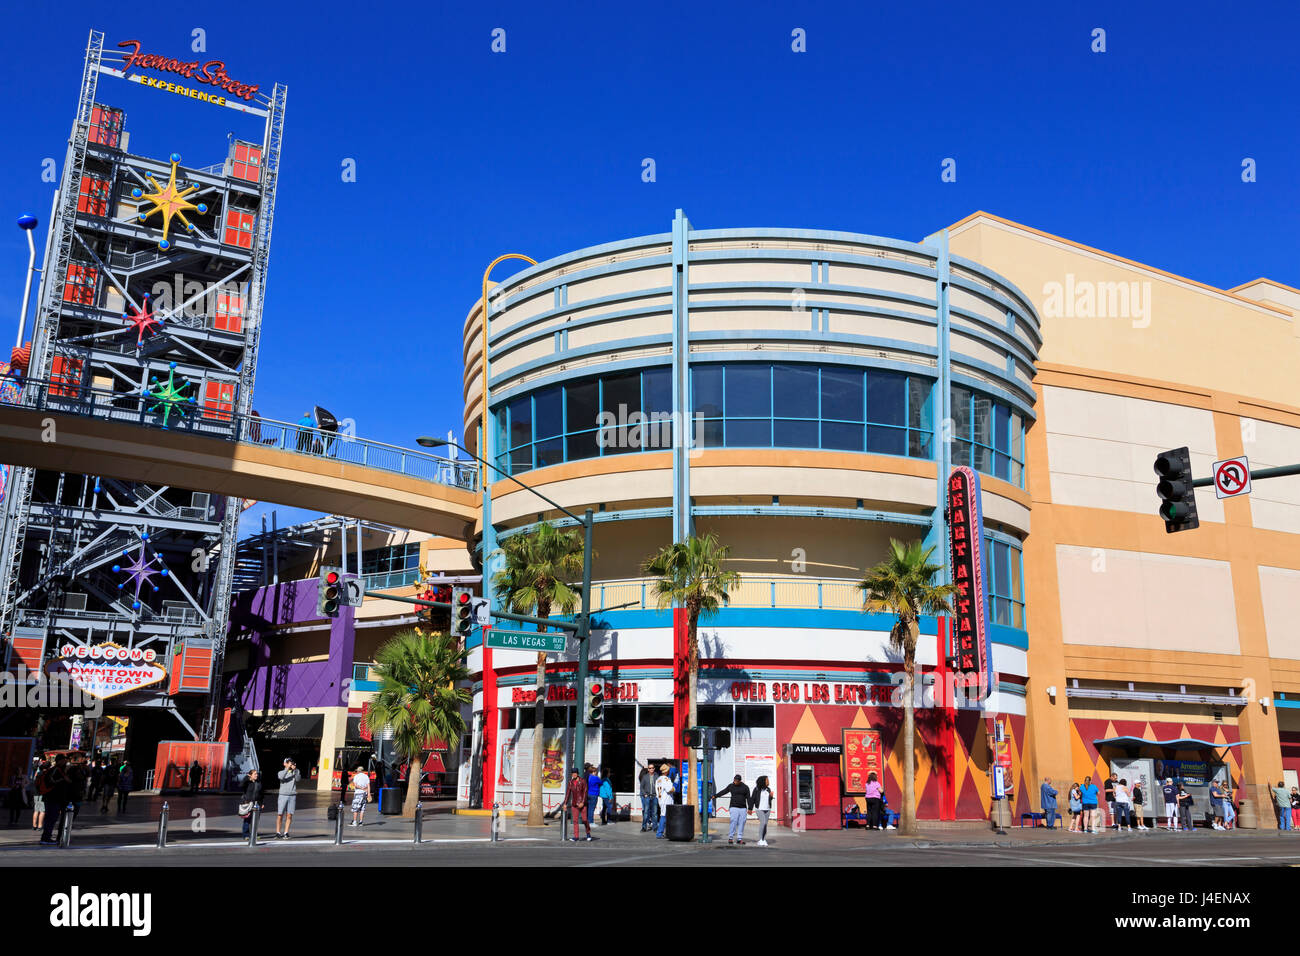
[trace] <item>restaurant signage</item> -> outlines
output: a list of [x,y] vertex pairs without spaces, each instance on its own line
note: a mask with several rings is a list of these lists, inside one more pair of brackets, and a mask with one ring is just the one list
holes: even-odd
[[986,630],[987,615],[986,610],[987,599],[983,557],[983,528],[979,476],[968,466],[957,466],[949,476],[947,488],[951,578],[956,590],[953,599],[954,614],[951,647],[954,670],[966,673],[986,673],[991,659]]

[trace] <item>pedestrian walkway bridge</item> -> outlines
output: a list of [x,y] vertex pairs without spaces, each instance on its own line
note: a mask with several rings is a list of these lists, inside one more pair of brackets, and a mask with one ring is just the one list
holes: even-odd
[[365,519],[461,539],[479,513],[478,464],[232,411],[228,407],[195,404],[194,400],[80,387],[57,381],[25,383],[21,404],[0,404],[0,463],[187,488]]

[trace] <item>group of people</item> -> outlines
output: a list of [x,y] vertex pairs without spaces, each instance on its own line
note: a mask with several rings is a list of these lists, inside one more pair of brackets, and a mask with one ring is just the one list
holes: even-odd
[[69,813],[73,818],[80,813],[82,802],[101,800],[100,813],[107,813],[113,795],[117,796],[117,810],[119,814],[126,810],[128,796],[134,787],[134,772],[129,762],[107,757],[95,757],[88,761],[70,761],[67,754],[59,753],[52,758],[36,757],[30,772],[19,770],[11,774],[4,800],[8,815],[7,827],[17,826],[24,811],[31,809],[31,830],[40,833],[40,844],[53,845],[69,820]]
[[[579,842],[579,824],[585,825],[585,840],[592,841],[591,828],[599,804],[600,826],[617,822],[619,810],[608,768],[601,768],[599,772],[592,764],[587,763],[581,772],[576,769],[572,770],[562,808],[567,809],[573,820],[573,842]],[[646,829],[643,815],[642,830]]]
[[1288,792],[1284,781],[1278,781],[1277,785],[1272,790],[1278,821],[1278,830],[1300,830],[1300,789],[1292,786]]
[[[1147,831],[1161,827],[1157,816],[1150,826],[1146,825],[1144,813],[1145,795],[1140,781],[1130,782],[1111,773],[1098,787],[1091,776],[1085,776],[1082,784],[1074,782],[1068,793],[1069,833],[1099,833],[1105,827],[1118,831]],[[1167,777],[1161,787],[1166,821],[1164,828],[1173,831],[1192,831],[1195,800],[1184,784]],[[1233,830],[1236,817],[1231,784],[1215,780],[1210,783],[1209,796],[1213,818],[1212,827],[1217,830]],[[1057,790],[1047,776],[1040,787],[1040,798],[1047,828],[1054,829],[1057,816]],[[1300,794],[1293,790],[1296,796],[1296,807],[1300,810]],[[1110,822],[1105,821],[1103,806],[1108,810]]]

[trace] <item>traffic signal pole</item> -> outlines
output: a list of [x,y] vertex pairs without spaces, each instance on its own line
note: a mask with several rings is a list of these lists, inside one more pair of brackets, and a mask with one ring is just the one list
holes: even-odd
[[[1300,475],[1300,463],[1291,465],[1279,466],[1260,469],[1252,469],[1249,476],[1251,481],[1261,480],[1269,478]],[[1212,476],[1207,478],[1195,479],[1191,482],[1193,488],[1214,486],[1214,478]]]

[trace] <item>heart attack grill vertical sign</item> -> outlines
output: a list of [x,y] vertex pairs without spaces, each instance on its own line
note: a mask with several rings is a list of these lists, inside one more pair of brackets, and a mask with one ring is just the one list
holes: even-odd
[[965,673],[987,674],[991,659],[987,633],[987,596],[984,575],[983,542],[984,535],[979,478],[977,473],[966,465],[954,468],[948,479],[947,491],[951,574],[956,591],[953,599],[954,613],[951,645],[954,670]]

